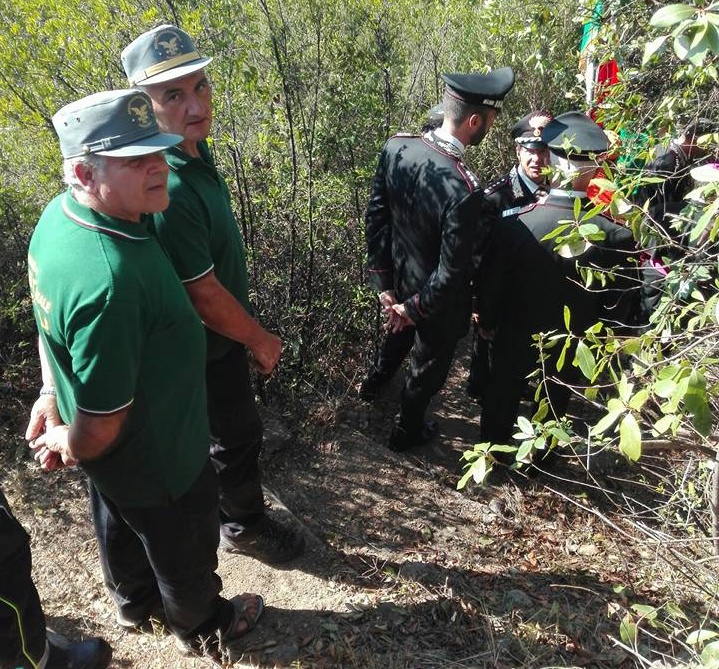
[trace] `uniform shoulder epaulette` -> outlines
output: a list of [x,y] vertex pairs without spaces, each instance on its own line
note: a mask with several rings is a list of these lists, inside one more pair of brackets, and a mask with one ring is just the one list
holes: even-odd
[[490,195],[497,191],[501,188],[505,186],[510,183],[510,175],[508,174],[499,178],[492,182],[485,188],[484,193],[486,195]]
[[457,167],[460,173],[464,178],[472,191],[481,190],[481,183],[478,178],[467,166],[462,160],[457,160]]
[[544,203],[540,202],[533,202],[522,207],[518,207],[516,213],[517,215],[521,215],[530,212],[534,209]]

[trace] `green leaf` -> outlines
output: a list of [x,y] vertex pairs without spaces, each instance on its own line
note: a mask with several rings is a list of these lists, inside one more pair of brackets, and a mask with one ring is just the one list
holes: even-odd
[[719,636],[717,632],[710,630],[699,629],[694,631],[687,636],[686,643],[689,645],[693,645],[702,644],[706,642]]
[[632,409],[636,411],[640,411],[650,396],[650,392],[646,389],[642,389],[636,393],[633,397],[631,397],[627,405]]
[[631,647],[635,647],[637,640],[637,627],[633,620],[631,614],[627,613],[621,621],[619,630],[621,639],[624,644]]
[[631,609],[640,615],[644,618],[648,620],[654,620],[657,616],[657,611],[656,607],[649,605],[637,604],[631,605]]
[[486,477],[488,473],[487,461],[487,457],[480,457],[474,464],[471,468],[471,476],[475,483],[480,484],[484,483]]
[[569,307],[565,304],[563,308],[564,322],[566,330],[569,331],[570,329],[570,323],[571,313]]
[[676,389],[678,384],[672,378],[656,381],[653,388],[655,394],[663,399],[667,399],[672,396]]
[[701,653],[702,665],[706,669],[716,669],[719,665],[719,642],[715,641],[706,645]]
[[571,344],[571,340],[568,336],[566,339],[559,357],[558,357],[556,365],[557,371],[561,371],[564,366],[567,352]]
[[527,440],[521,443],[516,455],[516,461],[526,463],[531,463],[531,454],[534,449],[534,444],[533,440]]
[[534,431],[533,427],[531,423],[526,417],[522,416],[518,416],[516,423],[520,431],[520,436],[516,438],[521,438],[534,437]]
[[574,205],[573,209],[574,217],[575,221],[578,220],[581,212],[582,204],[581,200],[577,197],[574,201]]
[[676,417],[672,413],[664,416],[654,423],[653,428],[659,435],[663,434],[669,430]]
[[619,418],[624,412],[623,406],[619,411],[609,411],[596,425],[591,428],[590,434],[593,436],[597,436],[607,431]]
[[578,232],[585,237],[596,234],[600,231],[597,225],[592,223],[582,223],[578,228]]
[[679,4],[677,3],[663,7],[656,11],[650,20],[650,25],[657,28],[665,28],[670,27],[694,15],[695,9],[685,4]]
[[585,378],[591,381],[593,377],[596,364],[594,357],[590,349],[581,339],[577,344],[576,354],[573,362],[574,366],[578,366]]
[[565,444],[570,442],[571,438],[569,434],[564,430],[558,427],[551,427],[548,431],[550,435],[554,437],[558,442],[560,444]]
[[632,413],[627,413],[621,421],[619,431],[620,435],[619,448],[622,453],[632,461],[637,461],[641,455],[641,434],[639,426],[636,419]]
[[674,40],[673,45],[674,51],[677,57],[681,60],[685,60],[688,58],[690,49],[689,44],[690,44],[689,39],[686,35],[681,35]]
[[713,221],[714,218],[719,210],[719,199],[717,199],[707,208],[693,227],[690,233],[690,241],[696,241],[703,233],[709,223]]
[[663,35],[653,40],[645,45],[642,61],[642,65],[646,65],[652,56],[660,54],[663,51],[668,35]]

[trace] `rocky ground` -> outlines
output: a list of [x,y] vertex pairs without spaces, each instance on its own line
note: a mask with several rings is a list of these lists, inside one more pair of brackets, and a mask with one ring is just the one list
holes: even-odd
[[[263,462],[272,511],[301,528],[307,538],[308,552],[282,571],[246,558],[221,553],[219,570],[228,596],[245,592],[263,593],[268,607],[259,627],[247,636],[246,654],[236,666],[298,669],[331,667],[365,669],[564,667],[618,668],[649,665],[637,658],[681,655],[682,649],[663,639],[639,636],[633,649],[620,638],[620,622],[633,604],[658,605],[678,601],[699,622],[706,608],[673,562],[667,563],[659,542],[637,534],[638,516],[658,489],[648,473],[611,457],[604,458],[602,468],[590,476],[578,458],[568,458],[537,478],[505,477],[503,483],[457,492],[461,452],[476,439],[478,408],[463,392],[467,353],[464,346],[448,384],[433,406],[441,434],[435,441],[411,454],[395,454],[384,447],[400,389],[397,381],[371,406],[358,401],[352,390],[338,400],[318,402],[300,424],[280,416],[272,406],[264,409],[268,438]],[[101,634],[114,646],[114,668],[206,667],[206,660],[182,657],[160,625],[153,634],[134,634],[118,630],[109,600],[103,590],[82,478],[77,471],[42,474],[28,458],[16,428],[5,427],[0,458],[1,483],[17,514],[32,535],[34,572],[51,627],[75,637]],[[654,472],[666,466],[657,459]],[[601,494],[597,484],[614,492]]]

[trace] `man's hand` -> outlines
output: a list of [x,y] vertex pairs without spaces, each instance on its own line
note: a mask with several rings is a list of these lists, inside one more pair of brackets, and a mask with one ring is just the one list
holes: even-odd
[[42,436],[58,427],[65,427],[62,423],[57,408],[56,395],[42,393],[33,405],[29,422],[24,436],[29,443],[29,447],[34,451],[33,456],[44,471],[52,471],[63,467],[77,464],[75,460],[66,453],[65,458],[59,451],[51,449],[37,441]]
[[65,466],[73,466],[77,464],[77,460],[70,454],[68,443],[69,426],[59,424],[45,431],[45,432],[29,442],[29,446],[34,452],[33,456],[40,464],[43,469],[50,471]]
[[26,440],[32,441],[44,432],[62,424],[57,407],[56,396],[51,394],[41,394],[33,405],[30,418],[25,435]]
[[262,335],[255,344],[248,344],[248,348],[254,360],[254,363],[260,373],[266,375],[271,374],[279,361],[282,349],[282,343],[279,337],[262,329]]
[[388,320],[384,327],[386,331],[396,333],[408,327],[414,327],[415,323],[407,314],[403,304],[394,304],[388,317]]
[[396,299],[394,291],[389,290],[379,293],[378,298],[380,303],[383,308],[385,315],[389,316],[393,305],[396,304]]

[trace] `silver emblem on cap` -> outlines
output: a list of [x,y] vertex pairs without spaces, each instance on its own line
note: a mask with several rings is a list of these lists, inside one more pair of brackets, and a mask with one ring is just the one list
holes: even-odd
[[165,30],[157,34],[154,39],[156,50],[164,52],[165,57],[174,57],[180,53],[182,40],[179,34],[171,30]]

